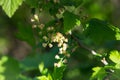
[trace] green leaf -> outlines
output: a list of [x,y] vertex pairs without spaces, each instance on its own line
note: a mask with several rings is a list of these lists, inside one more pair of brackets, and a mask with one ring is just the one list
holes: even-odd
[[106,75],[107,75],[105,69],[102,67],[94,67],[92,70],[94,71],[91,77],[91,80],[103,80]]
[[11,18],[20,5],[22,4],[23,0],[0,0],[0,4],[7,15]]
[[17,80],[18,77],[20,73],[20,70],[18,62],[14,59],[6,56],[3,56],[0,60],[0,80]]
[[111,59],[114,63],[119,64],[120,64],[120,53],[116,50],[110,52],[110,57],[109,55],[110,61]]
[[63,21],[64,25],[64,32],[68,32],[70,30],[76,26],[74,25],[80,25],[80,21],[78,16],[70,12],[67,11],[63,14],[64,18],[63,16],[64,23]]
[[91,19],[88,23],[88,25],[85,30],[84,32],[85,32],[86,37],[87,37],[91,39],[97,44],[101,44],[107,42],[107,41],[116,40],[116,34],[119,33],[115,31],[118,31],[116,29],[118,28],[114,29],[116,28],[112,26],[104,21],[96,19]]

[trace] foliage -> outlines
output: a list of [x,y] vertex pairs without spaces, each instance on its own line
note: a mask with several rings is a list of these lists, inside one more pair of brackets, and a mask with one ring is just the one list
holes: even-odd
[[12,17],[16,10],[18,9],[19,5],[21,5],[23,1],[24,0],[8,0],[10,1],[5,0],[1,0],[0,3],[0,4],[5,12],[9,17]]
[[[117,70],[116,69],[118,69],[118,72],[119,74],[119,68],[120,70],[119,66],[120,68],[119,61],[120,57],[119,59],[120,56],[118,55],[120,55],[118,51],[111,51],[110,54],[109,59],[115,63],[117,64],[113,65],[109,65],[111,66],[106,65],[103,67],[94,67],[93,70],[94,71],[91,78],[93,80],[95,79],[102,80],[106,77],[108,72],[106,71],[109,69],[111,73],[113,69],[114,70],[115,70],[115,76],[111,78],[118,79],[118,76],[117,78],[118,74],[117,74],[116,73]],[[113,72],[112,74],[114,75]]]
[[72,29],[73,27],[74,29],[74,27],[77,23],[77,22],[79,19],[79,17],[74,14],[69,12],[66,12],[62,15],[64,16],[63,20],[64,20],[63,24],[64,22],[64,32],[66,32]]
[[[93,39],[93,41],[100,44],[105,42],[106,41],[112,40],[116,40],[116,36],[117,34],[116,29],[113,29],[113,26],[112,26],[104,21],[102,21],[97,19],[93,19],[91,20],[90,20],[88,24],[86,25],[88,25],[86,31],[85,29],[86,33],[86,36],[91,37],[89,38]],[[109,35],[111,36],[108,36]]]
[[[90,10],[81,11],[81,8],[92,7],[89,5],[93,5],[91,0],[68,0],[70,1],[64,0],[25,0],[24,5],[28,6],[31,11],[31,13],[27,15],[29,16],[29,21],[27,22],[22,21],[16,22],[17,30],[18,31],[15,35],[18,39],[27,42],[32,48],[30,55],[19,61],[15,59],[12,57],[5,56],[1,56],[0,63],[0,80],[66,80],[83,80],[118,80],[120,79],[119,75],[120,71],[120,53],[118,49],[119,48],[112,48],[111,50],[110,46],[114,46],[115,42],[119,41],[120,39],[120,29],[103,20],[97,18],[95,17],[87,17],[86,12]],[[16,16],[15,12],[21,4],[21,6],[23,6],[22,4],[23,0],[0,0],[0,4],[7,15],[7,16],[11,18],[15,13],[15,15],[12,20],[16,20],[14,18],[19,16]],[[68,72],[73,69],[77,70],[75,71],[77,72],[72,72],[75,74],[69,73]]]
[[[18,62],[12,58],[6,57],[8,56],[3,56],[0,61],[0,79],[3,80],[16,80],[20,73],[20,70]],[[12,64],[12,65],[11,66],[11,64]]]
[[103,80],[106,75],[105,69],[101,67],[97,67],[93,68],[94,73],[93,73],[91,78],[94,79]]

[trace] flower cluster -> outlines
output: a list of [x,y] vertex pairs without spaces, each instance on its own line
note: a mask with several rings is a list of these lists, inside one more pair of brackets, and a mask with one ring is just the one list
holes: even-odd
[[[46,41],[46,43],[42,43],[43,48],[44,47],[49,46],[51,49],[53,47],[53,43],[57,43],[58,49],[59,47],[59,52],[57,53],[60,53],[55,55],[55,59],[59,61],[57,62],[55,62],[54,65],[56,67],[60,67],[64,65],[64,63],[67,63],[67,61],[66,57],[70,57],[70,53],[69,55],[66,50],[67,50],[68,46],[67,42],[68,44],[68,40],[65,36],[64,37],[62,33],[58,32],[56,34],[52,34],[51,37],[43,36],[43,40]],[[49,40],[49,38],[51,38],[50,41]],[[63,56],[64,56],[64,57],[63,58]],[[47,41],[48,41],[48,42],[47,42]]]
[[[33,28],[35,28],[39,29],[39,33],[38,33],[40,37],[41,42],[42,40],[42,45],[43,47],[47,47],[52,48],[54,43],[56,44],[57,42],[57,48],[58,46],[59,50],[58,54],[56,54],[55,59],[59,60],[57,61],[59,62],[54,63],[55,68],[56,67],[60,67],[66,63],[67,61],[66,57],[69,57],[71,55],[69,54],[68,54],[66,50],[67,50],[68,46],[68,38],[65,37],[62,33],[58,32],[55,31],[55,27],[51,26],[47,26],[44,24],[40,23],[40,20],[38,15],[36,13],[31,20],[32,23],[33,21]],[[34,23],[38,23],[39,24],[34,24]],[[64,59],[63,57],[64,55]]]
[[57,34],[56,35],[52,37],[52,42],[57,42],[59,44],[57,45],[59,48],[59,53],[62,54],[66,53],[66,48],[67,50],[68,44],[67,46],[68,39],[64,37],[61,33],[57,32]]
[[67,63],[67,59],[59,56],[61,55],[61,54],[67,57],[71,56],[69,55],[71,54],[68,54],[66,50],[67,50],[68,46],[67,42],[68,44],[68,39],[64,37],[62,33],[58,32],[57,31],[56,35],[52,36],[52,37],[51,41],[57,43],[57,45],[59,48],[59,55],[58,53],[55,57],[55,59],[60,60],[56,63],[54,63],[55,68],[56,67],[60,67],[64,65],[64,63]]

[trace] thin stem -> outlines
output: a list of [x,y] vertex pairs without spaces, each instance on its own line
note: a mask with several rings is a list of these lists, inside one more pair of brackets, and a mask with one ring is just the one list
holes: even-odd
[[[77,42],[79,46],[87,50],[91,53],[96,56],[102,57],[102,55],[98,54],[97,53],[97,52],[92,49],[89,48],[83,44],[82,45],[82,41],[81,43],[80,40],[73,35],[70,36]],[[108,65],[108,63],[105,58],[105,57],[101,59],[101,61],[104,65]]]

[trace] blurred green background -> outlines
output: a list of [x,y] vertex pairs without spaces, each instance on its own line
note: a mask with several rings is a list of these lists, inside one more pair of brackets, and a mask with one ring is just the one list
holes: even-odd
[[[0,65],[2,65],[2,60],[4,63],[6,60],[6,66],[9,67],[14,70],[14,68],[17,64],[18,67],[18,62],[20,62],[23,68],[19,69],[22,71],[23,71],[22,74],[33,78],[37,75],[39,75],[38,66],[40,62],[45,61],[46,66],[50,68],[54,66],[50,65],[53,64],[54,60],[54,56],[57,51],[57,49],[52,49],[51,51],[47,51],[41,50],[40,49],[36,50],[27,43],[25,41],[19,40],[16,36],[16,34],[18,31],[20,24],[24,24],[21,26],[27,27],[25,26],[30,26],[31,9],[26,3],[22,3],[24,4],[18,8],[20,9],[17,10],[12,18],[8,18],[5,13],[0,6],[0,57],[1,55]],[[82,14],[86,16],[86,15],[90,18],[96,18],[107,21],[112,24],[120,28],[120,4],[119,6],[120,0],[86,0],[84,4],[83,4],[81,8]],[[91,68],[96,65],[101,65],[101,63],[99,63],[93,59],[93,56],[87,51],[81,48],[82,49],[77,48],[73,55],[72,53],[70,60],[69,58],[68,67],[66,71],[65,70],[64,80],[88,80],[91,74]],[[110,43],[106,46],[108,46],[113,49],[117,49],[120,50],[120,43],[119,41],[117,42]],[[3,55],[7,55],[11,56],[15,58],[15,60],[7,57],[2,57]],[[18,72],[14,74],[19,74],[20,71],[19,70],[15,68],[16,71],[12,71],[14,72]],[[26,78],[22,76],[22,78],[21,80],[24,78],[24,80],[29,80],[29,78]],[[38,53],[47,53],[43,55],[42,55]],[[12,61],[7,63],[7,60]],[[31,38],[30,42],[35,40],[33,40]],[[102,51],[102,47],[101,50],[97,50],[100,51]],[[3,69],[0,67],[1,70],[0,71]],[[11,78],[11,80],[13,79],[15,78]],[[32,34],[33,33],[29,34],[32,35]],[[23,70],[24,68],[26,70]],[[14,65],[9,65],[12,64]],[[16,61],[17,59],[17,63]],[[34,45],[34,42],[33,43]],[[41,57],[38,57],[39,56]],[[5,58],[5,61],[4,60]]]

